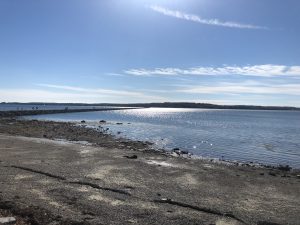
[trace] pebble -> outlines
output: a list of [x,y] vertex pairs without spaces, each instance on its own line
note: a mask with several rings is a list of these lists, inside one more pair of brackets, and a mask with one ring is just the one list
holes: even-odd
[[13,217],[0,217],[0,224],[15,224],[16,223],[16,219]]

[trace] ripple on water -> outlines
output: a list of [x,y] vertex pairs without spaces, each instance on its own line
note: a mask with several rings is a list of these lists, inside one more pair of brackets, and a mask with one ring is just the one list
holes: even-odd
[[[147,109],[137,109],[113,111],[64,114],[32,116],[28,118],[65,121],[79,121],[84,120],[98,128],[100,119],[112,122],[101,126],[108,127],[111,133],[136,140],[152,141],[158,148],[172,149],[176,147],[186,150],[197,155],[215,158],[223,158],[227,160],[237,160],[246,162],[250,161],[267,164],[288,164],[293,167],[300,168],[300,111],[266,111],[244,110],[189,109],[145,108]],[[118,122],[123,124],[115,124]]]

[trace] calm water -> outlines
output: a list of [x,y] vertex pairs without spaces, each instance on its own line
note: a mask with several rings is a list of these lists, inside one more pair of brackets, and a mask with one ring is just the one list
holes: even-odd
[[[120,131],[122,136],[137,140],[145,140],[153,142],[160,148],[171,149],[177,147],[187,150],[197,155],[212,158],[223,158],[227,160],[235,160],[245,162],[253,162],[276,165],[279,164],[287,164],[295,168],[300,168],[300,112],[292,111],[269,111],[235,110],[195,109],[179,109],[150,108],[146,109],[136,109],[116,111],[96,112],[63,114],[41,115],[28,117],[37,119],[63,121],[77,121],[86,120],[89,125],[95,126],[99,126],[99,120],[105,120],[110,123],[105,126],[109,127],[111,132],[115,134]],[[116,125],[116,122],[122,122],[122,125]]]

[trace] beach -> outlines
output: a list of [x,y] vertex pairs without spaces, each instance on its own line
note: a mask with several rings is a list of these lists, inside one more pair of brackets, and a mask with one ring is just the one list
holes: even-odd
[[236,225],[241,224],[270,225],[299,224],[300,180],[300,171],[287,168],[260,167],[247,164],[241,164],[221,162],[212,162],[208,160],[194,159],[154,149],[151,143],[130,140],[94,130],[84,126],[76,126],[72,123],[30,120],[19,120],[11,116],[0,118],[0,209],[9,211],[13,215],[18,216],[29,224],[176,224]]

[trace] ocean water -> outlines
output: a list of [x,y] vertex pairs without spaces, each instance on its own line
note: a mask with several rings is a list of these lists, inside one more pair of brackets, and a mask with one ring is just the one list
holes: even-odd
[[170,150],[176,147],[190,152],[199,156],[244,162],[251,162],[272,165],[289,165],[295,168],[300,168],[300,111],[282,111],[236,110],[195,109],[145,108],[147,109],[135,109],[115,111],[95,112],[60,114],[30,116],[25,118],[33,119],[63,121],[77,121],[86,120],[88,125],[96,127],[100,125],[98,120],[105,120],[108,122],[103,126],[109,128],[109,132],[121,136],[136,140],[140,140],[153,142],[159,148]]

